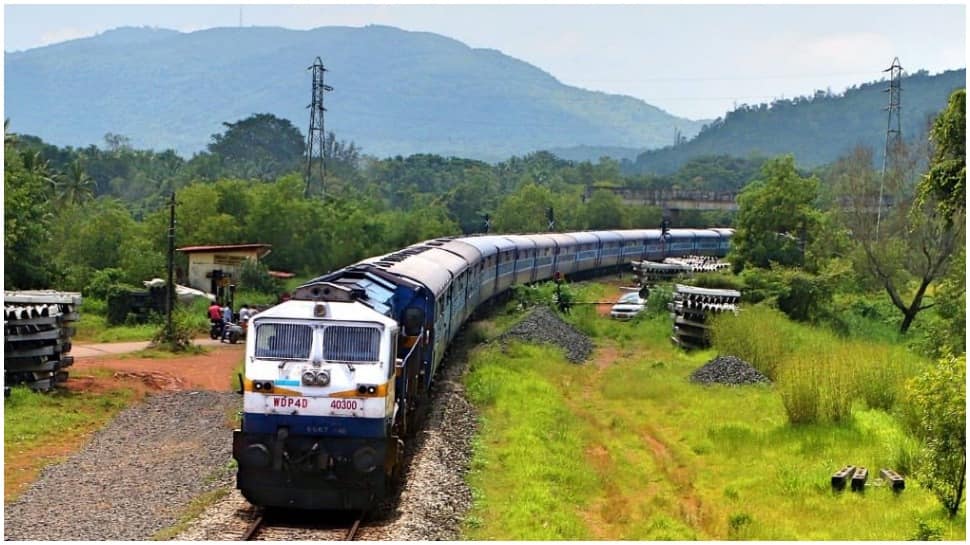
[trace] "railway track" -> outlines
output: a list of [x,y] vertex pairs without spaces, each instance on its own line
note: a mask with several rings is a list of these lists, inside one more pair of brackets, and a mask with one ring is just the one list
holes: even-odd
[[239,541],[317,541],[321,540],[334,541],[352,541],[356,538],[367,513],[361,512],[351,515],[344,513],[336,513],[331,516],[322,516],[318,513],[270,513],[263,510],[257,512]]

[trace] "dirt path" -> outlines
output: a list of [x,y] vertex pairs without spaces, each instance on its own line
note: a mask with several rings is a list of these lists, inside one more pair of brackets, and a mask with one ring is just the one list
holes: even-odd
[[[100,391],[121,385],[131,385],[131,381],[144,383],[148,390],[203,390],[226,391],[236,389],[236,379],[232,375],[233,370],[243,361],[244,345],[217,344],[206,347],[206,353],[172,358],[142,358],[107,352],[105,356],[86,356],[76,357],[74,365],[69,368],[68,388],[73,390],[84,389],[96,389]],[[106,369],[113,372],[109,377],[92,371],[96,369]]]

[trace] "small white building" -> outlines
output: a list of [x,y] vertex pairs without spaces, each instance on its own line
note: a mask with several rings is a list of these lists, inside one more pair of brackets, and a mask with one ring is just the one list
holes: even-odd
[[210,293],[218,293],[220,287],[225,287],[231,284],[238,284],[242,268],[242,263],[248,259],[257,262],[271,251],[271,244],[254,243],[250,244],[191,246],[176,249],[188,256],[188,274],[185,280],[188,286]]

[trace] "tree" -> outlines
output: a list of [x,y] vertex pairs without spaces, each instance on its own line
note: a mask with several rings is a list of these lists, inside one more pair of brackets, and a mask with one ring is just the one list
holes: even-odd
[[959,511],[965,487],[966,471],[966,355],[942,357],[935,365],[909,383],[907,393],[914,412],[913,432],[923,441],[923,449],[917,472],[920,483],[935,493],[952,518]]
[[807,178],[801,177],[796,169],[793,157],[789,155],[766,161],[761,170],[761,178],[752,182],[740,193],[736,232],[732,240],[731,261],[736,273],[748,265],[761,268],[768,268],[774,263],[784,266],[802,265],[805,246],[812,243],[820,217],[814,206],[817,195],[818,181],[814,176]]
[[[921,191],[923,198],[914,199],[916,174],[915,169],[920,159],[902,145],[897,151],[896,167],[882,178],[873,170],[871,151],[860,147],[837,162],[832,171],[832,184],[836,191],[839,220],[850,232],[859,249],[858,258],[859,267],[883,289],[903,316],[900,326],[900,333],[906,333],[920,312],[932,307],[934,303],[923,303],[930,286],[946,274],[953,261],[952,256],[963,245],[963,220],[954,221],[955,217],[963,217],[962,207],[953,209],[957,216],[947,217],[937,204],[934,191]],[[891,198],[891,203],[879,202],[880,192]]]
[[208,152],[220,156],[225,172],[240,177],[252,177],[268,180],[299,170],[302,163],[305,145],[303,135],[289,120],[279,118],[271,114],[264,113],[254,115],[234,123],[222,123],[226,128],[225,133],[212,135],[212,142],[207,146]]
[[595,230],[629,228],[629,223],[624,206],[620,197],[608,189],[596,189],[586,204],[585,212],[587,228]]
[[542,232],[547,230],[546,212],[549,207],[554,205],[552,193],[547,187],[528,182],[517,191],[504,199],[499,206],[494,216],[496,231],[507,233],[517,233]]
[[61,203],[78,205],[94,197],[94,180],[88,175],[80,158],[78,158],[70,164],[65,174],[61,176],[57,185],[58,199]]
[[24,289],[47,288],[50,280],[49,253],[51,209],[49,195],[50,189],[38,175],[25,170],[20,156],[11,142],[5,141],[4,172],[4,283],[6,289]]
[[945,222],[950,224],[963,213],[966,203],[965,183],[966,179],[966,89],[959,89],[951,95],[946,109],[939,114],[933,125],[931,136],[936,148],[931,167],[920,184],[919,195],[921,201],[934,200]]

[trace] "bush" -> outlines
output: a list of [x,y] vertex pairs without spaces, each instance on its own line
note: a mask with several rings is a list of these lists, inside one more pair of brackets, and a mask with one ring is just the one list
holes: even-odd
[[643,314],[650,316],[657,316],[666,315],[669,311],[668,306],[673,300],[673,292],[670,287],[658,285],[650,290],[647,300],[646,307]]
[[929,520],[919,519],[917,521],[917,529],[910,539],[916,541],[943,541],[943,526],[938,522]]
[[716,289],[729,289],[739,291],[743,293],[745,290],[745,284],[742,278],[727,271],[720,272],[698,273],[693,276],[690,280],[690,284],[697,287]]
[[266,294],[279,294],[282,290],[282,286],[279,280],[270,276],[268,267],[264,263],[251,260],[244,260],[241,266],[240,275],[240,286],[246,287],[245,289]]
[[116,286],[124,283],[125,274],[121,269],[115,268],[106,268],[101,270],[94,272],[90,280],[82,291],[83,295],[93,297],[100,299],[107,299],[109,294],[113,292]]
[[920,483],[935,493],[951,517],[959,511],[963,497],[966,475],[966,356],[940,358],[936,364],[909,382],[907,389],[907,400],[916,419],[913,433],[923,441],[923,449],[918,468],[917,475]]

